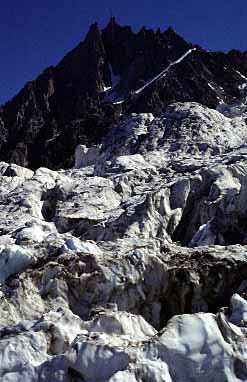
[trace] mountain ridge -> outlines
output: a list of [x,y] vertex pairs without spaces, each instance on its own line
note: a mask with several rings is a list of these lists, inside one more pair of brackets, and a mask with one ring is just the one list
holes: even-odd
[[[142,28],[136,33],[128,26],[121,27],[113,16],[105,29],[100,30],[97,23],[92,24],[85,38],[55,66],[48,67],[35,80],[28,82],[18,94],[1,107],[0,122],[1,133],[0,146],[0,159],[36,169],[41,166],[46,166],[51,168],[70,167],[73,162],[74,148],[80,143],[88,145],[100,143],[110,126],[118,121],[120,114],[128,114],[134,112],[150,112],[160,115],[171,102],[196,101],[214,109],[220,101],[231,102],[240,96],[238,85],[241,84],[241,76],[247,76],[247,52],[231,51],[227,54],[220,52],[208,52],[196,45],[188,43],[170,27],[165,31]],[[172,63],[192,48],[196,48],[195,52],[178,65],[174,65],[164,79],[156,81],[136,97],[132,93],[156,76]],[[113,78],[119,80],[113,85]]]

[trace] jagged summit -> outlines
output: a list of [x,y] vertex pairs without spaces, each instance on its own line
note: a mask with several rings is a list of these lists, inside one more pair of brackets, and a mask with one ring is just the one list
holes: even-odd
[[220,102],[229,103],[240,96],[239,88],[247,72],[247,53],[232,51],[228,54],[208,52],[187,42],[170,27],[163,32],[144,28],[135,33],[129,26],[121,26],[113,16],[107,26],[101,31],[96,23],[92,24],[84,40],[63,58],[58,65],[47,69],[35,80],[29,83],[9,102],[2,106],[0,121],[1,132],[0,145],[0,158],[15,163],[33,168],[43,165],[53,168],[66,167],[72,165],[75,146],[79,143],[90,144],[99,143],[111,125],[119,119],[120,115],[135,112],[151,112],[157,115],[162,114],[170,103],[180,101],[195,101],[215,109]]

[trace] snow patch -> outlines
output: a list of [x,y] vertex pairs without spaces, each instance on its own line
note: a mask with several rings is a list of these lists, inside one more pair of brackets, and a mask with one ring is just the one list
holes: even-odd
[[104,84],[103,88],[103,92],[107,92],[112,89],[111,85],[110,87],[106,87]]
[[126,100],[124,99],[114,102],[113,103],[114,105],[121,104]]
[[44,221],[36,219],[37,220],[32,220],[27,222],[25,227],[17,234],[17,239],[16,239],[19,243],[24,240],[32,241],[38,243],[42,242],[45,238],[51,234],[56,233],[56,228],[54,224],[55,223],[51,223]]
[[240,77],[246,81],[247,81],[247,78],[240,72],[236,70],[235,71]]
[[63,246],[62,251],[65,252],[71,251],[74,252],[79,252],[96,255],[102,255],[102,252],[95,243],[91,241],[87,241],[83,242],[76,238],[73,238],[66,240]]
[[0,283],[4,283],[7,278],[12,275],[16,273],[20,272],[24,270],[32,263],[34,259],[32,255],[25,249],[20,246],[14,244],[14,245],[3,247],[5,246],[0,246]]
[[246,325],[247,321],[247,301],[241,297],[237,294],[234,294],[231,299],[231,309],[232,313],[229,319],[229,321],[233,324],[238,325],[238,326],[242,324]]
[[211,89],[215,91],[216,90],[209,82],[208,85]]

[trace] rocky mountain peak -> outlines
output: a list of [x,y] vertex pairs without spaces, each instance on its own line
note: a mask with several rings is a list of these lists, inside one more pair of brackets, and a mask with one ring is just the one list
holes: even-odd
[[[219,103],[230,103],[242,96],[240,88],[247,74],[246,53],[232,51],[228,54],[208,52],[187,42],[170,27],[164,32],[143,28],[135,34],[129,26],[121,26],[113,16],[106,27],[101,31],[96,23],[92,24],[84,40],[63,58],[59,64],[46,70],[35,80],[29,84],[11,101],[2,106],[3,111],[1,115],[3,136],[0,147],[0,158],[21,164],[25,163],[34,168],[44,165],[53,168],[72,165],[75,146],[79,143],[93,144],[100,141],[108,129],[121,115],[136,112],[151,112],[157,115],[162,114],[170,103],[178,101],[195,101],[215,109]],[[25,147],[21,154],[16,155],[18,146]],[[66,148],[69,136],[70,148]]]
[[100,41],[101,39],[101,32],[98,26],[98,23],[94,23],[90,25],[89,30],[85,38],[84,43],[84,44],[88,44],[88,46],[94,45],[96,41]]

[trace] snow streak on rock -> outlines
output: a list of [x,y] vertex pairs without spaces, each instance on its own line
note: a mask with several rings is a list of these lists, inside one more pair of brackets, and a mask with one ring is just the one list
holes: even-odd
[[197,49],[195,48],[189,50],[188,51],[175,61],[170,64],[169,66],[156,76],[152,79],[149,81],[143,86],[137,90],[132,93],[134,94],[138,94],[142,92],[145,88],[149,86],[156,81],[157,81],[164,77],[168,71],[169,71],[171,67],[181,62],[182,61],[189,55],[194,51]]

